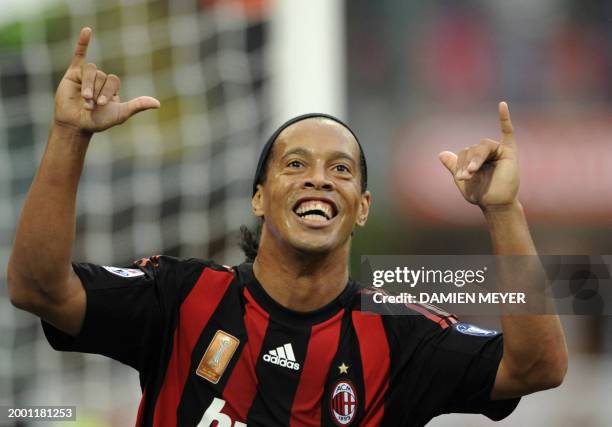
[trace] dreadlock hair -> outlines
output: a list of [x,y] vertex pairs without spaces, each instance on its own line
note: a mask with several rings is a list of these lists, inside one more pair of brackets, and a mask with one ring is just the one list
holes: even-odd
[[250,263],[254,262],[256,256],[259,248],[259,239],[261,231],[261,221],[255,232],[251,230],[245,225],[240,225],[240,240],[239,245],[245,255],[245,262]]

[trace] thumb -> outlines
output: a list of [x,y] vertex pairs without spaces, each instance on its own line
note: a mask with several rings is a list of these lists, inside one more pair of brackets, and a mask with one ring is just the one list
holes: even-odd
[[152,97],[146,96],[141,96],[120,104],[120,117],[121,121],[125,121],[137,113],[150,109],[156,109],[160,107],[160,102],[156,99]]
[[455,153],[448,151],[444,151],[440,153],[439,154],[439,158],[443,165],[447,168],[450,173],[454,175],[456,169],[457,161],[457,156]]

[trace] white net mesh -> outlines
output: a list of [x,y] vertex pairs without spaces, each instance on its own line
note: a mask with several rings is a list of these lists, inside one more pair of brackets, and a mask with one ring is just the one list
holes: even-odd
[[227,264],[241,261],[236,232],[241,223],[251,223],[249,204],[252,175],[268,117],[267,99],[268,73],[264,66],[267,24],[265,1],[132,0],[53,1],[50,6],[33,8],[19,19],[0,25],[0,238],[0,404],[77,405],[78,424],[99,425],[133,425],[140,393],[136,372],[113,361],[97,356],[58,353],[49,348],[36,317],[12,309],[6,295],[6,267],[17,218],[44,146],[52,114],[55,89],[70,60],[80,27],[87,25],[95,29],[87,60],[122,78],[122,99],[151,94],[161,101],[162,109],[140,114],[123,125],[94,137],[89,149],[84,175],[79,188],[77,237],[74,259],[102,264],[126,265],[136,258],[159,253],[212,258]]

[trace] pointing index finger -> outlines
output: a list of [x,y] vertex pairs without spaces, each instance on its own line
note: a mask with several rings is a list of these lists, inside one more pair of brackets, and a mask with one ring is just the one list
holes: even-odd
[[502,135],[502,142],[507,143],[512,142],[514,138],[514,131],[510,116],[509,110],[508,106],[506,102],[500,102],[499,107],[499,111],[500,123]]
[[81,29],[79,37],[76,48],[74,54],[72,65],[81,65],[85,60],[86,55],[88,46],[91,38],[92,31],[90,27],[85,27]]

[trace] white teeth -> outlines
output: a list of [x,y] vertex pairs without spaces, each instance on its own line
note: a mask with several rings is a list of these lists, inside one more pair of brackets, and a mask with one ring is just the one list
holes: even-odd
[[312,214],[310,214],[303,217],[304,219],[311,220],[317,222],[322,222],[326,221],[326,218],[322,217],[323,216]]
[[[332,209],[331,205],[325,202],[321,201],[316,201],[306,201],[300,204],[295,211],[299,215],[300,215],[308,211],[315,210],[319,210],[325,213],[327,218],[332,218]],[[318,216],[316,215],[308,215],[305,217]]]

